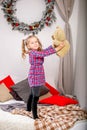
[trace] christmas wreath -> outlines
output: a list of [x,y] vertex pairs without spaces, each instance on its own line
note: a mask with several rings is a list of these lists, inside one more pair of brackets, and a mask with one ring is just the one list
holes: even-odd
[[54,6],[55,0],[45,0],[46,9],[43,13],[42,17],[40,21],[34,22],[29,25],[23,22],[20,22],[18,18],[17,18],[15,14],[16,14],[16,9],[17,11],[16,7],[15,9],[16,3],[18,0],[4,0],[1,5],[2,5],[2,9],[4,13],[4,15],[8,23],[11,24],[13,30],[17,30],[24,33],[25,34],[31,34],[29,33],[37,34],[39,30],[40,32],[42,29],[42,27],[43,29],[45,25],[48,26],[50,26],[56,18],[53,9],[54,11]]

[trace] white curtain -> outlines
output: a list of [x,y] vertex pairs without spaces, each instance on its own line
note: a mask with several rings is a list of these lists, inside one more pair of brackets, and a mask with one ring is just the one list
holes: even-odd
[[0,0],[0,5],[3,1],[4,0]]
[[70,18],[73,11],[74,1],[75,0],[56,0],[58,7],[59,13],[61,17],[65,23],[65,28],[66,36],[68,40],[70,43],[70,49],[66,56],[65,57],[60,59],[59,73],[59,77],[58,86],[59,91],[61,91],[61,93],[66,94],[64,93],[69,94],[73,94],[74,89],[73,82],[73,48],[72,35],[70,26],[69,21]]
[[80,104],[82,107],[87,109],[87,14],[86,10],[87,6],[87,1],[85,0],[80,0],[79,3],[79,7],[78,26],[77,39],[76,54],[75,67],[74,84],[75,90],[74,90],[76,95],[80,102]]

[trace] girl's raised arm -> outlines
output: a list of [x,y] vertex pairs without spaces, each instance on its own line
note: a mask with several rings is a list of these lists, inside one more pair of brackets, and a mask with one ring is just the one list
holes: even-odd
[[44,49],[41,51],[32,50],[30,53],[30,55],[34,55],[36,57],[43,57],[48,56],[52,54],[56,53],[56,51],[52,46],[51,44],[48,48]]

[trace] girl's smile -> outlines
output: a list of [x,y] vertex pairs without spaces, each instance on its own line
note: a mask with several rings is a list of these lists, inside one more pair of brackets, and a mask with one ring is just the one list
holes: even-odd
[[39,46],[38,40],[34,37],[33,37],[29,39],[27,46],[28,49],[37,50],[38,50]]

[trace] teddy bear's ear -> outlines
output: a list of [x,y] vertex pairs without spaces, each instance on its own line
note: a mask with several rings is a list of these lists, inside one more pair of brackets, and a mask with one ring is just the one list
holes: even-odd
[[52,36],[53,41],[55,39],[53,35]]
[[58,26],[55,28],[58,29],[60,27]]

